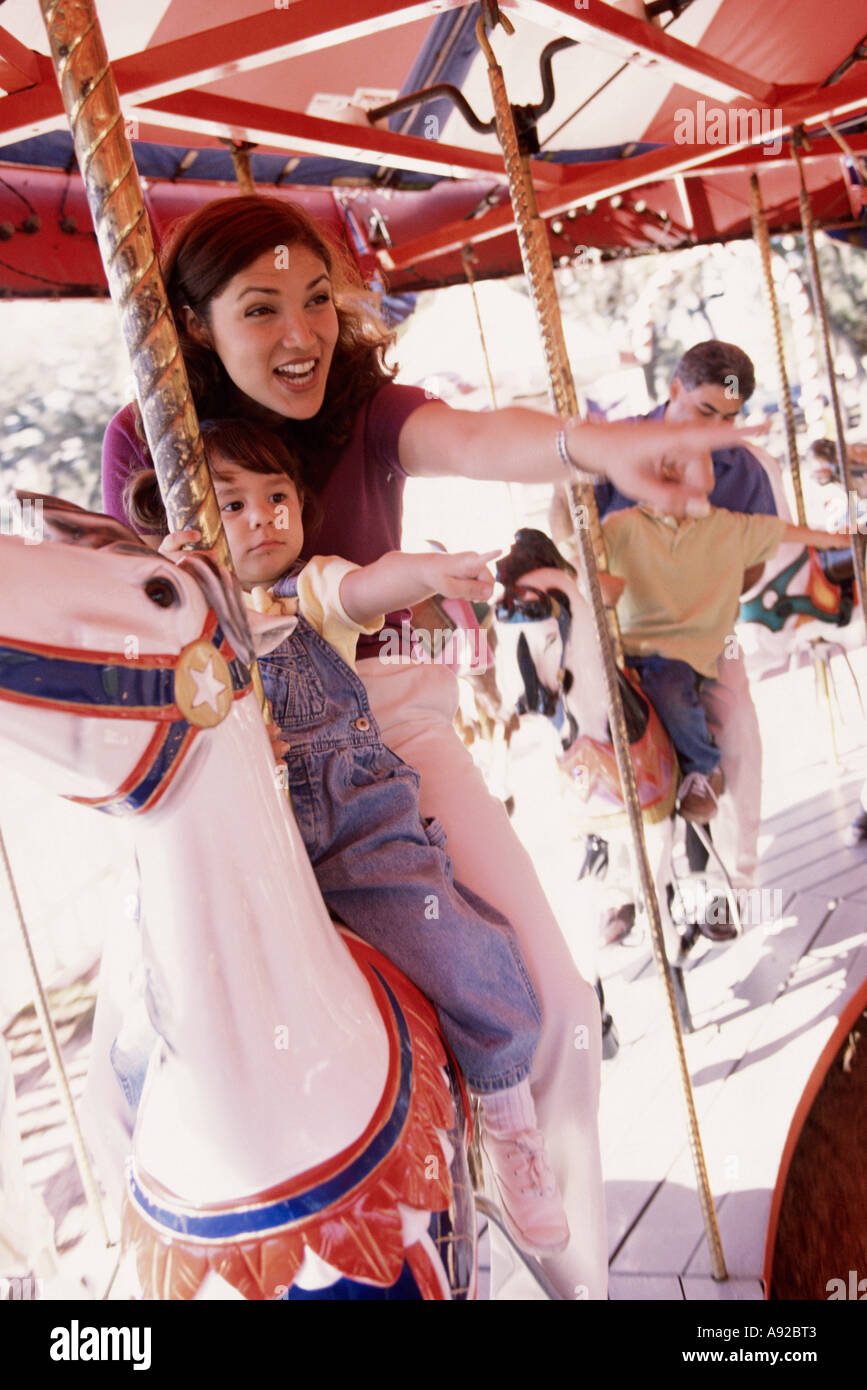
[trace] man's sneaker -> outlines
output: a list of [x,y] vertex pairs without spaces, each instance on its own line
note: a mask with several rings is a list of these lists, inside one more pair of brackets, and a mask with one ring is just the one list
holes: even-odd
[[715,816],[718,808],[718,799],[723,789],[723,776],[721,768],[717,767],[708,776],[694,771],[687,774],[678,791],[678,811],[684,820],[702,824],[706,823]]
[[632,932],[635,924],[635,903],[628,903],[616,908],[609,908],[600,927],[599,934],[600,945],[604,947],[614,944],[622,940]]
[[867,842],[867,810],[861,810],[844,834],[844,844],[848,847],[855,847]]
[[490,1164],[506,1226],[516,1243],[528,1254],[543,1257],[563,1252],[569,1241],[570,1233],[557,1183],[547,1158],[543,1133],[538,1130],[528,1130],[502,1138],[485,1129],[482,1136],[482,1146]]

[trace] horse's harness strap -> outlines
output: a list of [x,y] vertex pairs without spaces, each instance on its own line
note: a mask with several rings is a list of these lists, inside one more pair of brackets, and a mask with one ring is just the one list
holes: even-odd
[[137,720],[157,724],[144,754],[121,786],[107,796],[65,798],[116,814],[148,810],[167,788],[200,729],[214,726],[227,716],[233,701],[252,689],[250,670],[236,655],[221,628],[215,610],[208,609],[200,636],[177,653],[120,656],[117,652],[86,652],[0,636],[0,698],[14,702],[88,717]]

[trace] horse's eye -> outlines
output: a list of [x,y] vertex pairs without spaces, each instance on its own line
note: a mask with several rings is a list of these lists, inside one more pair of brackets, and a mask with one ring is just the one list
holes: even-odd
[[168,608],[179,602],[179,595],[174,585],[168,580],[161,577],[149,579],[144,586],[144,590],[148,598],[157,605],[164,608]]

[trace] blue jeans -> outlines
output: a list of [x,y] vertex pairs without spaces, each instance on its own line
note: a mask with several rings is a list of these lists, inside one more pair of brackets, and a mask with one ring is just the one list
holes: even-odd
[[[259,663],[274,719],[291,746],[285,759],[294,814],[326,904],[338,919],[394,962],[435,1005],[443,1032],[472,1090],[488,1092],[509,1088],[528,1077],[540,1030],[541,1011],[518,940],[508,920],[469,889],[455,882],[442,826],[419,815],[419,774],[384,746],[360,678],[302,616],[293,635]],[[283,579],[274,589],[279,594],[291,593],[295,582]]]
[[627,665],[638,673],[643,688],[675,746],[683,773],[698,772],[707,776],[720,764],[721,754],[712,737],[700,696],[701,689],[712,689],[717,682],[700,675],[684,661],[657,656],[641,657],[627,656]]

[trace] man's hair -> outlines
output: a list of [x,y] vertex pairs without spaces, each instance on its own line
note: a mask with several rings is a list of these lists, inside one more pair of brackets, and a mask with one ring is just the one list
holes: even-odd
[[812,441],[808,447],[808,458],[816,459],[828,464],[836,465],[837,459],[836,446],[833,440],[823,438]]
[[735,345],[718,340],[709,340],[694,346],[682,356],[675,369],[674,375],[688,391],[706,384],[730,387],[733,377],[735,384],[734,393],[745,402],[751,397],[755,389],[755,368],[749,356]]

